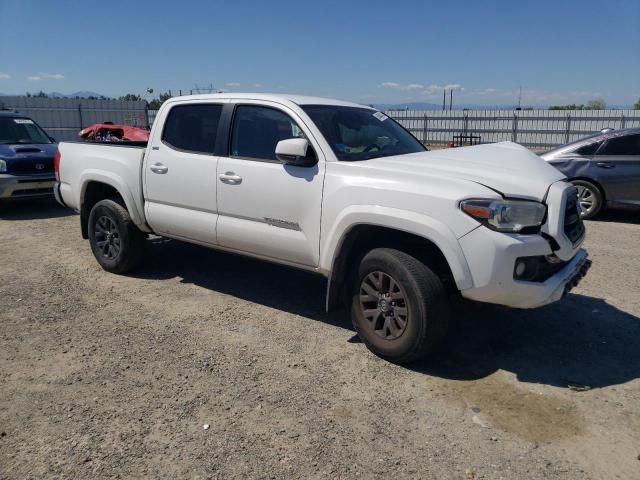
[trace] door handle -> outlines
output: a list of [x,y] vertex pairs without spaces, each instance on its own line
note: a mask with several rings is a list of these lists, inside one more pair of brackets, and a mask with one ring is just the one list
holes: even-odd
[[232,185],[236,185],[241,183],[242,181],[242,177],[238,175],[235,174],[235,172],[228,171],[228,172],[219,175],[219,179],[224,183]]
[[154,163],[150,168],[151,171],[158,174],[166,174],[168,171],[168,167],[167,167],[160,163]]
[[597,162],[596,165],[601,168],[608,169],[614,168],[615,166],[615,164],[608,162]]

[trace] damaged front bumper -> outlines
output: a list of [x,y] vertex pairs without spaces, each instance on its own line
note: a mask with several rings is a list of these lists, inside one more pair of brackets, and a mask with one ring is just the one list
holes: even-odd
[[460,239],[460,244],[467,260],[473,280],[473,287],[461,291],[462,296],[471,300],[503,305],[515,308],[536,308],[557,301],[580,282],[587,272],[591,264],[587,251],[579,247],[574,250],[574,255],[562,263],[562,267],[556,270],[550,275],[536,281],[518,280],[514,275],[514,269],[520,258],[536,256],[544,257],[553,255],[549,242],[540,235],[503,234],[484,228],[478,228]]
[[560,275],[563,277],[554,291],[547,301],[538,306],[554,302],[560,299],[578,285],[580,282],[586,275],[592,264],[592,262],[588,257],[586,250],[581,249],[574,259],[562,270],[555,275]]

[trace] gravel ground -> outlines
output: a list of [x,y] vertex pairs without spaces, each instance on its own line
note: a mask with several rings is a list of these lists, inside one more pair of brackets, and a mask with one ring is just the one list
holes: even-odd
[[[534,311],[518,311],[458,301],[447,350],[438,357],[407,368],[390,364],[370,354],[355,336],[345,312],[323,313],[324,281],[313,275],[177,242],[157,239],[149,242],[145,267],[128,277],[102,272],[79,233],[78,217],[46,201],[0,206],[0,478],[266,478],[583,479],[640,479],[640,214],[636,211],[613,212],[588,225],[587,247],[595,263],[585,281],[562,302]],[[590,387],[579,392],[568,385]]]

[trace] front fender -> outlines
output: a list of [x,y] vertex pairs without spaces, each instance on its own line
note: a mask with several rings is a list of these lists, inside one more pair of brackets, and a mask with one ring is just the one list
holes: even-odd
[[329,278],[330,282],[334,265],[343,243],[349,231],[354,227],[362,224],[386,227],[417,235],[430,241],[440,249],[448,263],[455,280],[457,288],[461,290],[471,288],[473,284],[470,270],[463,252],[455,235],[447,225],[435,218],[418,213],[388,207],[364,205],[353,205],[343,210],[337,217],[327,234],[323,236],[320,261],[320,271]]

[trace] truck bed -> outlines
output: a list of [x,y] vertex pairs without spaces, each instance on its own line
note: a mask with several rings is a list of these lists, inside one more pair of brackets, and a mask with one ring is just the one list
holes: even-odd
[[143,230],[147,229],[144,219],[143,208],[142,169],[146,148],[146,142],[116,142],[112,143],[80,141],[82,142],[63,142],[59,144],[59,151],[61,156],[59,174],[60,185],[58,192],[63,202],[69,207],[79,211],[84,190],[88,188],[84,179],[91,178],[111,186],[120,193],[135,223]]

